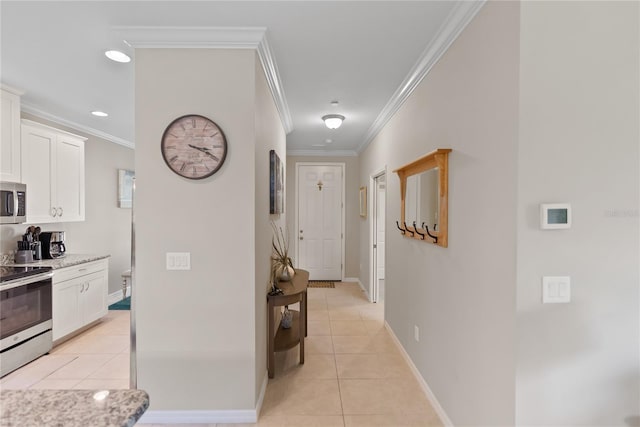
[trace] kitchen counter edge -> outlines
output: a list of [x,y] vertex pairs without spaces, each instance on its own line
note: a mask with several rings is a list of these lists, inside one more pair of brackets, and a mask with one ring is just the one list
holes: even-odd
[[50,267],[54,270],[73,266],[85,263],[102,260],[110,257],[112,255],[84,254],[68,254],[61,258],[40,260],[40,261],[24,264],[20,264],[8,263],[3,265],[8,266],[14,266],[18,267],[22,266],[37,267]]

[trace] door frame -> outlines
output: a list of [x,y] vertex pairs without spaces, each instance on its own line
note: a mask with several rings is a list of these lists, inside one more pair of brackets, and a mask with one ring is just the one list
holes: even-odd
[[295,214],[294,223],[295,225],[294,235],[295,265],[298,266],[299,254],[299,241],[298,234],[295,230],[299,230],[299,190],[298,186],[299,178],[299,170],[300,166],[340,166],[342,175],[341,179],[342,183],[341,212],[341,281],[345,279],[346,262],[345,261],[345,243],[346,239],[345,232],[345,210],[346,170],[346,163],[342,162],[296,162],[295,167]]
[[[388,187],[387,165],[384,165],[384,167],[373,172],[369,178],[369,185],[371,197],[369,197],[371,204],[369,212],[371,212],[369,224],[369,239],[368,243],[369,249],[369,259],[370,273],[368,291],[369,300],[373,303],[377,302],[378,298],[377,288],[375,282],[377,275],[377,270],[376,251],[374,248],[374,243],[376,240],[376,229],[375,225],[377,221],[376,206],[377,208],[377,194],[376,179],[385,174],[385,191]],[[385,202],[385,217],[386,219],[387,205]],[[386,252],[385,254],[385,269],[386,267]]]

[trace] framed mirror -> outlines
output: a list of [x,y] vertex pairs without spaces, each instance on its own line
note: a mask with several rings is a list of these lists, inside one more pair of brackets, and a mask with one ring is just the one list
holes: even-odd
[[401,195],[401,217],[397,225],[404,237],[408,237],[433,243],[443,247],[448,247],[448,155],[452,149],[438,149],[394,171],[400,177]]

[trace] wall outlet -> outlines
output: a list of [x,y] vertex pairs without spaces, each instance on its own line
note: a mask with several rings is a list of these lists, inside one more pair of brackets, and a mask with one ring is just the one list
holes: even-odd
[[414,338],[416,342],[419,342],[419,327],[416,325],[414,325]]
[[190,253],[166,253],[166,270],[191,270],[190,261]]

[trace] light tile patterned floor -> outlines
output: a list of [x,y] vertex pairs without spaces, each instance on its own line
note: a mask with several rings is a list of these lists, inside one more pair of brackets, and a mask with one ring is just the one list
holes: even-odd
[[[390,426],[442,426],[440,422],[384,325],[383,305],[369,303],[356,283],[338,283],[335,288],[309,288],[308,308],[309,326],[304,365],[298,365],[298,347],[277,354],[275,378],[269,381],[258,424],[218,424],[217,427],[232,426]],[[127,311],[111,311],[102,323],[56,348],[52,352],[0,380],[0,388],[127,388],[129,367],[129,320]],[[214,424],[200,425],[189,424],[184,427],[214,427]]]
[[79,335],[57,346],[48,354],[0,379],[0,388],[5,389],[123,389],[129,388],[129,311],[109,311],[99,324]]

